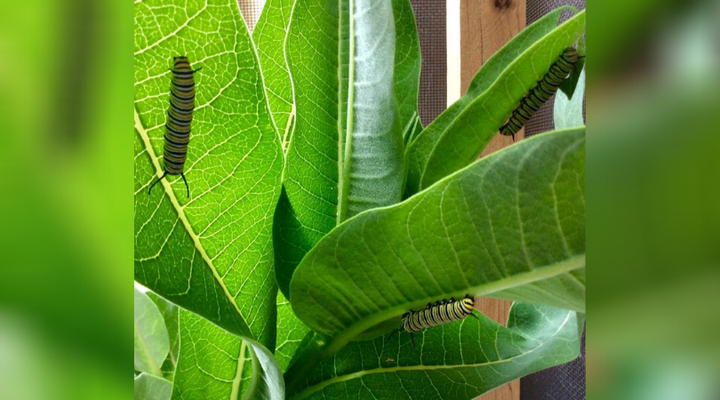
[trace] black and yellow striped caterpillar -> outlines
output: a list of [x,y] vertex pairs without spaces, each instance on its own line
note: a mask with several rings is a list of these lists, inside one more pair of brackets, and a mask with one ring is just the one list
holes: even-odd
[[520,104],[513,112],[511,116],[508,120],[500,129],[501,134],[507,136],[512,136],[514,141],[515,135],[550,97],[555,93],[563,82],[570,74],[573,70],[578,60],[578,54],[576,48],[568,47],[563,52],[556,62],[552,64],[549,70],[531,91],[525,95]]
[[202,68],[193,71],[186,56],[174,57],[174,64],[172,70],[170,104],[166,126],[164,149],[164,174],[151,185],[148,193],[150,194],[153,187],[167,175],[181,175],[187,189],[187,194],[189,198],[189,187],[183,172],[189,140],[195,96],[195,86],[193,74]]
[[462,300],[456,301],[453,297],[448,300],[444,299],[433,304],[429,302],[424,310],[416,311],[411,310],[402,315],[402,323],[400,327],[390,335],[389,339],[394,334],[404,329],[406,331],[410,333],[412,343],[415,348],[414,338],[413,334],[422,330],[442,324],[460,320],[470,316],[477,318],[473,313],[474,307],[474,300],[470,295],[466,295]]

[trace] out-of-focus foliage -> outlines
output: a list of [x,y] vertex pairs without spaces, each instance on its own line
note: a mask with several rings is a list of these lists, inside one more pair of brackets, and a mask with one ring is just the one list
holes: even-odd
[[720,4],[715,1],[643,1],[631,2],[609,1],[594,4],[598,23],[592,23],[588,36],[597,39],[588,57],[588,117],[592,126],[588,141],[588,244],[589,264],[601,266],[590,273],[588,340],[587,344],[588,399],[716,399],[720,394],[720,348],[716,334],[720,329],[720,272],[720,187],[717,183],[720,170],[720,137],[717,133],[720,83]]
[[0,349],[0,399],[17,400],[50,399],[128,399],[134,390],[127,371],[133,347],[130,337],[133,296],[128,283],[133,278],[132,249],[128,234],[132,229],[131,173],[132,167],[126,126],[129,122],[128,105],[133,96],[130,81],[132,66],[132,4],[124,2],[100,2],[85,0],[53,2],[32,0],[3,3],[4,20],[0,27],[0,119],[3,153],[0,164],[3,174],[0,207],[3,211],[0,249],[5,257],[0,265]]

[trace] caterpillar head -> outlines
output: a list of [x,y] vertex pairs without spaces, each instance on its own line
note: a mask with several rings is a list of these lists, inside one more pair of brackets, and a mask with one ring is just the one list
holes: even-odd
[[175,56],[177,57],[173,57],[173,63],[176,68],[182,66],[189,66],[189,64],[188,60],[186,56]]
[[474,306],[474,298],[473,298],[468,295],[466,295],[466,296],[462,301],[464,306],[468,309],[472,309]]

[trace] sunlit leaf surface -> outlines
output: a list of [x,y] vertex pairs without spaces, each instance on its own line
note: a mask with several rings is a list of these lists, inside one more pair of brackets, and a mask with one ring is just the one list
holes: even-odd
[[[282,154],[279,137],[272,122],[254,49],[235,1],[226,0],[188,1],[185,7],[174,7],[172,0],[136,2],[135,11],[135,276],[138,281],[164,297],[207,318],[234,333],[256,338],[269,347],[273,347],[276,290],[273,277],[271,228],[273,211],[279,194]],[[186,198],[184,185],[178,177],[165,178],[149,196],[148,186],[162,171],[164,125],[169,104],[170,67],[173,56],[186,55],[195,69],[203,67],[196,75],[196,104],[187,159],[184,171],[190,187],[190,197]]]
[[181,350],[175,380],[172,398],[188,400],[221,399],[238,400],[242,398],[284,400],[284,386],[279,366],[270,353],[261,345],[251,340],[244,340],[210,323],[206,319],[184,310],[180,310]]

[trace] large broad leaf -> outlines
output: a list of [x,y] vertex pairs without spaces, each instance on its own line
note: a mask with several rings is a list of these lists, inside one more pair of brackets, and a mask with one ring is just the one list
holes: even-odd
[[270,353],[260,344],[251,340],[244,340],[210,323],[205,319],[182,309],[180,315],[181,351],[176,372],[172,398],[188,400],[225,399],[236,400],[242,398],[284,400],[284,385],[279,366]]
[[289,142],[294,116],[292,85],[288,68],[285,58],[285,49],[284,45],[286,33],[290,23],[290,18],[294,0],[268,0],[265,5],[258,21],[252,34],[258,54],[259,60],[261,65],[269,103],[275,123],[282,137],[283,147],[285,148]]
[[163,317],[158,308],[148,296],[135,288],[134,291],[134,370],[142,372],[146,372],[159,377],[163,377],[161,367],[167,356],[170,347],[168,334]]
[[408,334],[404,333],[391,339],[379,338],[371,341],[353,342],[334,355],[321,361],[319,366],[288,390],[289,399],[349,398],[469,400],[511,380],[545,368],[569,361],[577,357],[579,349],[575,312],[544,306],[516,303],[511,308],[507,328],[479,313],[478,319],[470,317],[462,321],[443,325],[423,331],[414,336],[417,348],[413,348]]
[[581,12],[560,26],[555,28],[562,9],[558,9],[526,29],[488,60],[470,84],[467,94],[450,107],[420,134],[407,151],[408,165],[406,196],[414,194],[446,176],[470,164],[498,131],[524,96],[544,75],[566,47],[571,46],[585,30],[585,11]]
[[[170,301],[201,315],[231,332],[256,339],[272,350],[275,336],[276,287],[274,282],[271,229],[273,211],[280,191],[283,150],[269,111],[262,78],[254,48],[234,0],[189,1],[179,8],[170,0],[146,0],[135,4],[135,279]],[[166,178],[148,196],[148,187],[162,172],[162,150],[170,82],[169,68],[173,56],[188,56],[194,68],[203,68],[196,75],[196,102],[185,172],[190,188],[190,198],[186,198],[184,185],[178,177]]]
[[[270,105],[276,125],[281,133],[285,148],[290,139],[293,127],[294,115],[292,83],[285,56],[285,39],[290,23],[294,0],[267,0],[252,35],[255,42],[262,67]],[[419,43],[412,6],[408,0],[392,0],[392,4],[395,23],[395,49],[394,82],[395,92],[398,102],[398,111],[400,122],[404,125],[417,111],[417,106],[421,60]]]
[[173,386],[171,382],[163,378],[145,373],[142,373],[134,379],[134,400],[170,400]]
[[284,190],[275,215],[276,265],[279,288],[288,296],[290,279],[295,268],[305,254],[320,238],[345,219],[367,209],[394,204],[400,200],[403,188],[403,158],[402,129],[417,111],[417,94],[419,78],[419,48],[412,9],[408,1],[381,2],[365,0],[330,2],[312,0],[295,3],[285,44],[286,55],[292,76],[296,117],[294,129],[287,154]]
[[408,310],[422,308],[429,302],[451,297],[460,298],[466,295],[496,297],[550,305],[576,310],[584,310],[585,282],[585,202],[584,198],[585,156],[585,128],[580,128],[539,135],[496,153],[439,182],[431,188],[396,206],[366,212],[346,222],[325,237],[305,258],[296,271],[291,284],[291,302],[296,315],[313,330],[329,337],[324,353],[332,354],[365,330],[364,337],[371,337],[386,332],[399,324],[399,316]]

